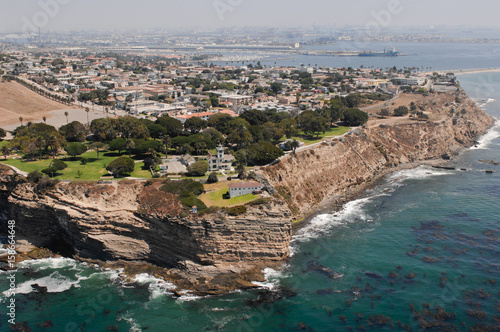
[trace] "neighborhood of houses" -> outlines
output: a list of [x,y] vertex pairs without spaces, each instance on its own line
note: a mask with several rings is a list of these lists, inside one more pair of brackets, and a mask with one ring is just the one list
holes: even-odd
[[[402,91],[419,91],[423,92],[454,90],[454,77],[420,73],[418,68],[399,69],[393,68],[382,69],[364,68],[330,68],[319,66],[286,67],[282,66],[266,67],[259,63],[237,66],[181,63],[174,58],[122,55],[52,52],[34,53],[28,50],[22,51],[17,50],[0,54],[0,74],[12,75],[41,89],[56,94],[74,106],[88,109],[100,106],[112,115],[118,112],[139,118],[155,120],[164,115],[177,119],[184,125],[189,120],[195,118],[206,120],[217,114],[225,114],[235,119],[248,110],[285,112],[295,117],[305,111],[318,111],[326,107],[331,99],[346,97],[353,93],[383,95],[387,98],[395,98]],[[208,152],[208,172],[233,172],[234,156],[225,152],[224,146],[218,145],[214,152]],[[161,175],[185,173],[187,168],[197,161],[190,153],[162,159],[159,166]],[[229,183],[229,194],[230,198],[260,192],[264,185],[254,182]],[[286,139],[277,145],[284,150],[288,144]],[[378,101],[367,99],[368,107]]]

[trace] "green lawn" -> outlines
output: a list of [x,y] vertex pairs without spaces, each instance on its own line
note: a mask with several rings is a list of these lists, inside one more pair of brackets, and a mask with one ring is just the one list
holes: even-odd
[[[88,151],[81,156],[89,159],[86,165],[82,165],[80,159],[72,160],[68,158],[61,158],[68,166],[67,168],[59,172],[55,179],[86,180],[99,180],[101,176],[108,174],[105,168],[109,163],[120,156],[122,156],[116,153],[102,152],[99,153],[99,160],[97,160],[97,153],[94,151]],[[30,172],[37,169],[41,171],[43,169],[48,167],[52,159],[46,159],[27,162],[22,159],[9,159],[5,160],[0,160],[0,162],[14,166],[25,172]],[[130,174],[131,177],[146,178],[152,178],[150,170],[144,169],[144,162],[135,163],[134,173]],[[81,177],[78,176],[78,171],[81,171]]]
[[229,182],[224,181],[213,184],[205,185],[205,190],[210,191],[206,193],[199,196],[198,198],[208,207],[214,206],[219,207],[232,207],[240,205],[244,205],[257,199],[261,197],[261,195],[257,195],[249,194],[229,199],[223,199],[223,195],[227,193],[229,190],[228,186]]
[[352,128],[340,126],[338,127],[331,128],[324,133],[326,134],[320,134],[317,138],[315,135],[312,137],[306,136],[303,132],[298,136],[293,138],[304,143],[305,145],[309,145],[320,142],[327,138],[331,138],[342,135],[349,131]]

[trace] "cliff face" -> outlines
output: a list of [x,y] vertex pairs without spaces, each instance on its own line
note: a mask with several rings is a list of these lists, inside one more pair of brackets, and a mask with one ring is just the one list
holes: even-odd
[[440,120],[433,122],[423,122],[415,121],[411,123],[390,126],[386,125],[355,130],[340,139],[322,143],[312,149],[308,149],[286,156],[278,164],[261,169],[261,173],[277,190],[286,200],[295,217],[301,217],[312,213],[319,203],[331,196],[345,193],[347,189],[370,180],[388,168],[407,163],[440,158],[447,154],[453,155],[464,148],[472,146],[477,138],[486,132],[493,123],[493,119],[487,115],[471,100],[464,95],[460,95],[462,101],[458,103],[453,102],[435,107],[434,116]]
[[188,216],[182,218],[155,214],[139,214],[140,204],[138,200],[147,185],[143,182],[123,181],[109,185],[100,185],[80,183],[60,183],[43,196],[36,194],[32,185],[28,183],[20,183],[9,188],[6,184],[8,179],[4,176],[3,186],[0,190],[1,205],[7,208],[9,218],[16,220],[17,232],[29,237],[41,246],[65,246],[77,256],[83,258],[105,260],[138,260],[150,262],[161,266],[172,267],[183,261],[189,260],[202,265],[235,263],[244,262],[249,264],[284,260],[290,255],[288,246],[291,236],[291,214],[285,203],[275,200],[265,204],[249,207],[246,214],[238,217],[232,217],[221,213],[203,218]]

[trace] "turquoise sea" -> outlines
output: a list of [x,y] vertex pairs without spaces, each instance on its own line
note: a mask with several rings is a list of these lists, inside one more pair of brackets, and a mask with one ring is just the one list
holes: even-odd
[[[52,259],[23,262],[17,271],[17,322],[25,322],[34,331],[320,331],[408,330],[417,331],[467,331],[473,327],[494,327],[500,319],[500,294],[495,282],[500,282],[500,166],[481,164],[480,159],[500,161],[500,127],[498,121],[496,126],[481,139],[477,147],[465,151],[450,164],[465,171],[451,171],[420,167],[395,173],[387,177],[380,186],[366,193],[365,197],[347,204],[342,212],[318,215],[295,235],[291,247],[293,255],[282,271],[266,270],[268,281],[258,290],[205,298],[186,296],[176,299],[170,296],[171,285],[159,281],[147,275],[139,275],[136,286],[122,286],[117,271],[105,271],[67,259]],[[500,73],[464,74],[458,78],[467,92],[491,115],[500,118]],[[0,331],[9,331],[6,314],[6,295],[2,292],[8,288],[7,273],[0,273]],[[48,288],[46,292],[36,291],[34,284]],[[487,169],[496,170],[494,174],[485,174]]]

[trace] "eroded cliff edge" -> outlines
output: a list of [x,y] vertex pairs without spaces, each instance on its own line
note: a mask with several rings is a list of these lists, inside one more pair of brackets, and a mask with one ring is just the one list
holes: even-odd
[[352,190],[364,186],[371,181],[400,165],[411,164],[432,160],[441,160],[445,157],[455,155],[465,148],[470,147],[493,125],[494,120],[461,90],[458,94],[441,95],[437,104],[431,95],[421,106],[435,121],[408,120],[408,123],[389,125],[377,125],[377,120],[368,122],[368,126],[353,130],[342,138],[330,140],[315,146],[284,157],[280,162],[272,166],[262,168],[260,172],[281,195],[286,200],[296,220],[314,213],[325,200],[337,197],[337,201],[329,202],[339,208],[345,203]]
[[[111,184],[99,184],[83,182],[61,182],[42,194],[39,188],[10,172],[3,172],[0,190],[0,203],[8,218],[16,220],[16,232],[41,247],[63,248],[66,254],[81,259],[128,262],[114,267],[130,267],[129,262],[145,262],[172,269],[161,271],[160,276],[175,282],[180,288],[196,290],[200,293],[217,293],[239,288],[252,287],[250,281],[263,278],[255,272],[288,258],[291,235],[291,214],[285,203],[279,199],[273,199],[262,204],[249,206],[245,215],[231,216],[222,211],[204,216],[187,215],[178,201],[165,192],[159,190],[163,181],[118,181]],[[158,270],[151,267],[137,266],[135,273],[152,271],[157,275]],[[145,206],[144,197],[153,198],[158,206]]]

